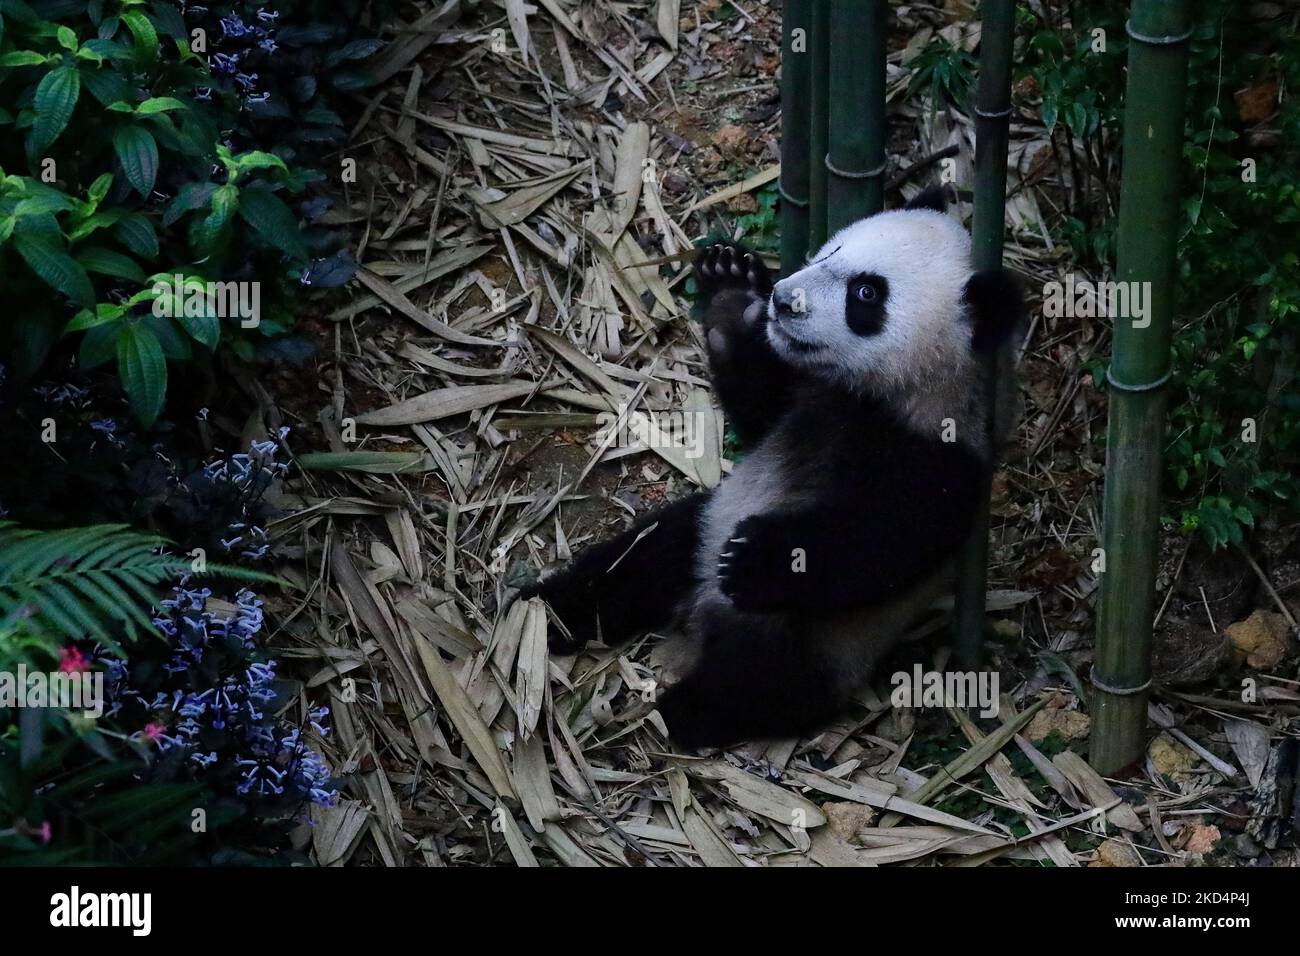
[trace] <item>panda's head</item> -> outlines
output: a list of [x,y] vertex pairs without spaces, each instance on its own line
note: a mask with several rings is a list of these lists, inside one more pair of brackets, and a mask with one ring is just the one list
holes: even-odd
[[1016,305],[992,312],[1005,311],[1007,330],[981,328],[989,311],[972,302],[971,241],[962,225],[944,212],[944,193],[931,189],[903,208],[875,215],[842,228],[810,260],[804,268],[776,284],[769,302],[768,338],[780,356],[818,378],[852,390],[873,393],[902,404],[933,406],[936,415],[973,390],[979,366],[977,352],[997,344],[1009,330]]

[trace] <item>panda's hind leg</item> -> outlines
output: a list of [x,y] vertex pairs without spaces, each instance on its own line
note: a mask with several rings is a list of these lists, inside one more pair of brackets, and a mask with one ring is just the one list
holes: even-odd
[[677,683],[667,689],[657,704],[673,741],[683,748],[720,747],[746,740],[811,733],[836,717],[849,703],[852,692],[834,658],[784,616],[740,612],[724,598],[704,598],[692,614],[691,629],[699,643],[696,665]]
[[698,525],[707,493],[698,493],[679,500],[639,519],[628,531],[583,549],[568,565],[543,577],[538,583],[522,591],[523,598],[539,595],[548,603],[568,634],[552,626],[549,633],[552,651],[571,654],[598,637],[611,646],[670,624],[695,587],[695,554],[699,538]]

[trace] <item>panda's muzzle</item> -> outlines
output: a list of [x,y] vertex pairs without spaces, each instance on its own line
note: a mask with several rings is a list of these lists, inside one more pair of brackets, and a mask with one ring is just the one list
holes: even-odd
[[772,305],[771,314],[774,319],[798,319],[805,313],[795,310],[794,297],[790,289],[782,289],[779,283],[773,290],[771,301]]

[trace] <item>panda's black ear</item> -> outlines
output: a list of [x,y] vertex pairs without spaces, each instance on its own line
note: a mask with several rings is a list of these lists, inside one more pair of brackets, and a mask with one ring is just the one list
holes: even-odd
[[968,281],[963,297],[969,308],[969,317],[972,324],[972,349],[978,353],[991,354],[1024,327],[1026,317],[1023,293],[1020,283],[1007,271],[999,268],[975,273]]
[[932,186],[919,193],[905,204],[904,209],[909,210],[930,210],[942,213],[946,212],[950,197],[950,189],[946,186]]

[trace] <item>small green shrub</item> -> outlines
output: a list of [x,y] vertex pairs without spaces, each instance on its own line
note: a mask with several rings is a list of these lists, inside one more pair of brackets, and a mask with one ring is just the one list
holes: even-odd
[[[172,3],[123,0],[119,3],[40,3],[0,0],[0,270],[5,298],[23,304],[15,320],[0,331],[0,350],[13,355],[13,371],[26,378],[79,338],[77,357],[83,369],[114,361],[137,418],[148,425],[161,413],[167,388],[167,365],[225,345],[248,358],[259,340],[290,329],[300,281],[314,258],[328,256],[337,244],[327,233],[303,225],[328,204],[311,191],[325,176],[298,160],[302,145],[341,140],[343,120],[324,103],[322,78],[334,89],[354,89],[366,80],[357,62],[377,49],[375,41],[355,40],[333,50],[349,23],[335,19],[281,27],[278,14],[251,33],[237,13],[252,4],[217,4],[202,8],[203,27],[190,25]],[[222,288],[227,282],[243,282],[258,310],[231,316]],[[345,266],[311,278],[315,288],[347,282],[352,270]],[[265,76],[242,71],[254,53],[268,66]],[[194,292],[169,309],[169,286]],[[191,38],[204,35],[205,56],[191,50]]]

